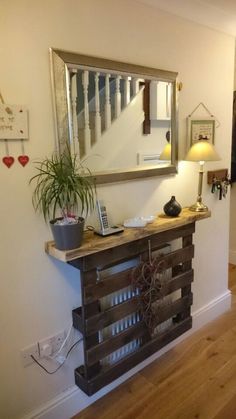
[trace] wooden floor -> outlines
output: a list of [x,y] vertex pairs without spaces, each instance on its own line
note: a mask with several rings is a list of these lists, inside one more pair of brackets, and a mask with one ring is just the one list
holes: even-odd
[[123,384],[74,417],[74,419],[153,419],[236,419],[236,266],[229,265],[229,286],[233,294],[232,299],[232,309],[188,338]]

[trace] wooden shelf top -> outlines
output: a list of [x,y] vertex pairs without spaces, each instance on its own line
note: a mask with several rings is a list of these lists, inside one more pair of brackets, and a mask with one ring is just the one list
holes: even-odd
[[92,231],[86,231],[84,234],[83,244],[80,248],[71,250],[58,250],[55,246],[54,240],[45,243],[45,251],[51,256],[63,262],[68,262],[73,260],[82,258],[89,255],[127,243],[147,237],[157,233],[169,230],[204,219],[208,218],[212,215],[210,211],[199,213],[191,212],[188,208],[184,208],[178,217],[169,217],[164,214],[159,214],[154,222],[145,226],[147,227],[139,228],[125,228],[123,232],[106,237],[102,237],[93,233]]

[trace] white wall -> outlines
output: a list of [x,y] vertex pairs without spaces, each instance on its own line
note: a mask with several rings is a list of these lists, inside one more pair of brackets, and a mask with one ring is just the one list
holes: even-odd
[[[124,110],[121,113],[118,118],[114,120],[108,130],[104,131],[96,143],[94,143],[88,153],[84,156],[86,164],[92,172],[95,171],[114,170],[121,169],[125,170],[133,168],[137,169],[138,164],[138,154],[149,154],[153,156],[162,152],[166,144],[166,133],[170,128],[170,121],[151,121],[151,132],[147,135],[143,135],[143,123],[144,119],[143,104],[143,91],[142,89]],[[142,166],[145,170],[147,167],[147,163]],[[161,160],[159,164],[164,164]],[[151,161],[149,165],[153,164]]]
[[231,191],[230,206],[230,225],[229,244],[229,262],[235,265],[236,265],[236,219],[235,215],[236,211],[236,196],[235,185],[234,183]]
[[[229,245],[229,262],[235,265],[236,265],[236,215],[235,217],[236,211],[236,186],[235,182],[232,186],[231,190],[230,203],[230,224]],[[236,61],[235,59],[234,78],[234,92],[236,89]],[[236,58],[236,54],[235,52],[235,56]],[[232,105],[233,107],[233,103],[232,101]]]
[[[30,119],[30,139],[25,148],[32,162],[23,169],[17,162],[10,170],[0,163],[0,227],[1,231],[0,252],[1,257],[0,304],[0,368],[1,374],[0,417],[15,419],[74,385],[73,369],[80,364],[81,354],[77,348],[64,369],[49,377],[35,365],[23,369],[19,354],[20,349],[65,327],[70,323],[72,309],[80,304],[80,285],[78,272],[71,267],[51,259],[44,253],[44,242],[52,237],[41,216],[35,215],[31,203],[31,190],[27,182],[34,172],[32,161],[51,152],[54,146],[54,136],[50,84],[48,48],[52,47],[169,70],[178,71],[183,85],[179,103],[179,131],[180,152],[183,156],[185,139],[185,118],[200,101],[204,102],[217,117],[221,124],[216,133],[216,146],[222,157],[222,162],[209,164],[207,168],[228,167],[230,159],[231,112],[233,80],[234,42],[233,38],[128,0],[113,1],[107,0],[33,0],[2,0],[0,7],[0,68],[1,92],[7,103],[28,105]],[[208,186],[204,183],[204,196],[212,211],[212,218],[198,223],[195,238],[196,251],[195,256],[194,311],[199,309],[224,293],[227,288],[229,198],[220,202],[210,194]],[[104,198],[115,222],[137,214],[150,214],[159,212],[173,193],[183,206],[195,201],[197,185],[197,166],[193,163],[181,162],[178,176],[155,178],[104,186],[99,188],[99,197]],[[16,157],[21,153],[20,144],[12,143],[9,151]],[[4,144],[0,144],[0,155],[5,156]]]

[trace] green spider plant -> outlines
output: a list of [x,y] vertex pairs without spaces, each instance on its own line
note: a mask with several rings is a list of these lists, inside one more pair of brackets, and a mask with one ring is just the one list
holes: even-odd
[[32,200],[35,210],[43,214],[45,221],[55,218],[58,208],[61,212],[61,216],[64,218],[75,215],[83,215],[87,216],[89,211],[94,208],[95,194],[95,183],[90,171],[82,165],[77,155],[72,156],[68,147],[62,154],[56,152],[49,158],[36,162],[36,169],[38,173],[30,179],[30,182],[37,182],[33,194]]

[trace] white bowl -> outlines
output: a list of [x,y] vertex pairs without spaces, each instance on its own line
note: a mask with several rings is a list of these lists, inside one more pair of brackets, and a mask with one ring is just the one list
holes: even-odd
[[154,221],[157,217],[158,216],[151,215],[143,217],[142,218],[146,220],[147,223],[153,223]]
[[133,217],[135,218],[125,219],[123,225],[126,227],[145,227],[147,223],[146,219],[143,218],[145,217]]

